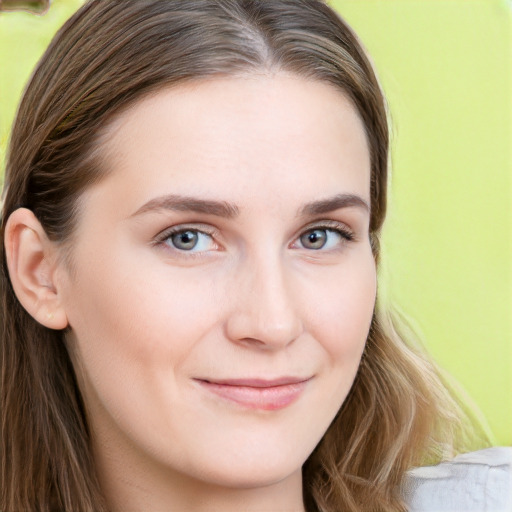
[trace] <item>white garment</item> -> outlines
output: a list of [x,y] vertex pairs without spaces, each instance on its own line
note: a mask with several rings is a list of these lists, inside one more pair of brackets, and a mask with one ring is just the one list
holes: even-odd
[[512,447],[494,447],[457,456],[453,460],[433,466],[414,468],[407,473],[402,489],[402,493],[407,504],[409,512],[512,512]]

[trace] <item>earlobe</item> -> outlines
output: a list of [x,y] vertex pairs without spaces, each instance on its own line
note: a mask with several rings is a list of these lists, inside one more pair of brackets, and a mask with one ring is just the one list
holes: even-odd
[[19,208],[11,214],[6,224],[5,233],[5,247],[8,270],[14,291],[21,304],[34,319],[43,325],[51,329],[65,329],[68,324],[67,316],[60,299],[59,292],[54,281],[57,262],[54,246],[47,236],[44,230],[32,211],[25,208]]

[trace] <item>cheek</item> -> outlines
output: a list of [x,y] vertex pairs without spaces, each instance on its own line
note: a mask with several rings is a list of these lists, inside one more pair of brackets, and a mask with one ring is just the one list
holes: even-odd
[[196,352],[195,347],[213,327],[219,315],[219,301],[214,291],[215,279],[192,279],[192,274],[176,271],[164,265],[157,266],[140,260],[138,266],[117,257],[114,264],[102,264],[98,261],[80,269],[80,276],[89,276],[70,287],[67,299],[69,320],[74,336],[84,389],[93,404],[98,398],[105,408],[119,413],[123,405],[140,410],[152,401],[148,397],[154,396],[156,390],[164,389],[172,394],[184,363],[194,359]]
[[70,313],[70,323],[80,342],[81,347],[92,358],[95,350],[104,356],[108,354],[111,360],[118,359],[140,366],[151,364],[176,366],[213,323],[218,313],[219,302],[208,281],[191,280],[179,273],[147,267],[143,270],[134,271],[119,265],[104,272],[90,272],[91,279],[85,280],[73,291],[80,298],[73,301]]
[[357,368],[368,334],[374,309],[376,294],[376,271],[374,261],[370,251],[359,257],[355,257],[346,265],[341,266],[336,272],[327,274],[309,294],[308,321],[310,333],[318,340],[328,354],[332,365]]
[[[200,360],[202,342],[220,316],[218,294],[213,288],[217,280],[193,279],[185,272],[177,272],[165,266],[145,265],[134,267],[118,259],[116,264],[95,272],[80,274],[92,276],[74,287],[70,319],[77,351],[77,371],[86,403],[97,430],[108,436],[119,428],[144,445],[146,434],[166,447],[170,433],[178,435],[173,429],[177,427],[169,403],[180,404],[182,400],[180,392],[188,376],[186,369],[197,365]],[[140,424],[140,418],[144,418],[144,424]]]

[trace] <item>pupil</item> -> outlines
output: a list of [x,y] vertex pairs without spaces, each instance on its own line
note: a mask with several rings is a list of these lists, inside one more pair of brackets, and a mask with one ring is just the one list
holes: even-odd
[[183,249],[192,249],[196,245],[197,241],[197,234],[191,231],[187,231],[174,235],[173,240],[174,245],[178,248]]
[[314,230],[308,233],[307,233],[301,237],[301,241],[305,247],[313,249],[320,249],[325,245],[327,236],[325,230]]

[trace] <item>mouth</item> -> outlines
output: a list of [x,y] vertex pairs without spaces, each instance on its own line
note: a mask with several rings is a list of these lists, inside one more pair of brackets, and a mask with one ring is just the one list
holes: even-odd
[[225,379],[219,380],[199,379],[195,379],[204,389],[224,399],[235,403],[249,409],[255,409],[271,411],[284,408],[296,401],[300,396],[306,387],[312,377],[305,378],[301,377],[281,377],[274,379],[261,379],[257,378],[243,379]]

